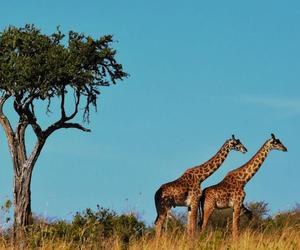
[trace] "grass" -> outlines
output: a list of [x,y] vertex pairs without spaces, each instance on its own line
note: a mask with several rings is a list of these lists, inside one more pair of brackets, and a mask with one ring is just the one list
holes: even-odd
[[178,249],[182,250],[201,249],[213,250],[215,249],[226,250],[230,249],[235,250],[254,250],[265,249],[276,250],[274,249],[283,250],[296,250],[300,249],[300,232],[292,228],[286,228],[284,231],[270,234],[268,233],[264,233],[247,230],[242,233],[237,241],[233,241],[229,235],[225,235],[219,232],[211,232],[199,238],[193,242],[190,242],[185,235],[175,235],[169,234],[162,236],[161,240],[157,242],[152,238],[144,239],[140,241],[132,243],[129,248],[133,250],[150,250],[154,249],[165,250]]
[[250,203],[254,216],[251,221],[242,215],[240,223],[241,232],[239,238],[235,241],[231,238],[230,225],[232,212],[228,210],[222,210],[212,215],[210,223],[206,232],[200,235],[195,240],[190,241],[185,234],[186,222],[186,214],[173,214],[173,218],[166,223],[166,230],[158,241],[154,236],[155,232],[153,226],[146,226],[136,213],[118,214],[112,210],[97,206],[97,210],[94,211],[89,208],[81,212],[76,213],[72,221],[59,220],[50,222],[44,218],[38,217],[34,217],[34,223],[26,229],[23,240],[16,243],[14,248],[12,242],[11,226],[0,233],[0,249],[57,249],[70,250],[77,249],[142,250],[191,250],[195,249],[214,250],[258,250],[262,249],[279,250],[300,250],[300,205],[296,204],[295,208],[288,211],[283,211],[273,216],[264,216],[267,209],[266,203],[260,202],[251,204]]
[[[212,250],[216,249],[225,250],[254,250],[266,249],[275,250],[296,250],[300,249],[300,231],[296,228],[286,227],[277,231],[267,232],[261,232],[249,230],[244,230],[236,241],[233,241],[229,233],[224,233],[220,231],[214,231],[206,232],[205,235],[202,235],[192,242],[188,240],[185,234],[178,231],[174,232],[175,233],[169,232],[163,234],[159,241],[156,241],[152,232],[150,232],[137,239],[133,239],[126,243],[122,242],[118,237],[112,237],[105,239],[96,240],[92,242],[88,241],[82,242],[74,241],[67,238],[44,238],[34,239],[34,235],[31,235],[27,240],[31,241],[39,240],[38,247],[29,246],[23,249],[59,249],[63,250],[80,249],[100,249],[121,250],[125,249],[136,250],[170,250],[174,249],[187,250],[197,249]],[[0,241],[0,249],[13,249],[10,243],[4,237]]]

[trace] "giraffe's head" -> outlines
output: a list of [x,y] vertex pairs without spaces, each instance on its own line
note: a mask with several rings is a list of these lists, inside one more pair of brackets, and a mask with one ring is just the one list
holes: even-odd
[[267,140],[269,141],[267,142],[270,148],[270,149],[274,149],[279,150],[286,152],[287,150],[287,149],[278,138],[277,139],[273,133],[271,135],[271,139]]
[[233,137],[228,140],[228,144],[231,151],[232,150],[239,151],[243,153],[246,153],[247,151],[246,147],[241,143],[239,139],[236,139],[234,135],[231,136]]

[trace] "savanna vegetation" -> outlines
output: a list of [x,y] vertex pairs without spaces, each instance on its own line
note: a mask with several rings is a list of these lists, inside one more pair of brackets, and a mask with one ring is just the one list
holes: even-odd
[[[147,225],[141,219],[136,212],[121,214],[117,214],[115,211],[98,206],[96,210],[89,209],[76,213],[71,221],[59,220],[48,221],[49,219],[36,216],[33,216],[33,224],[27,228],[23,241],[25,248],[30,249],[142,249],[259,249],[300,249],[300,205],[296,204],[294,208],[288,211],[283,211],[272,216],[269,215],[267,204],[263,202],[254,202],[246,204],[253,212],[253,217],[250,222],[246,216],[242,215],[241,222],[242,231],[238,241],[232,241],[230,230],[231,214],[231,210],[216,210],[212,216],[208,229],[193,242],[189,242],[185,234],[186,222],[186,217],[185,213],[173,213],[165,225],[165,231],[159,242],[154,239],[154,229],[153,225]],[[12,248],[12,228],[9,226],[2,228],[0,243],[0,247],[7,249]],[[11,202],[6,202],[2,207],[2,217],[7,219],[2,223],[9,225],[9,211],[11,206]]]

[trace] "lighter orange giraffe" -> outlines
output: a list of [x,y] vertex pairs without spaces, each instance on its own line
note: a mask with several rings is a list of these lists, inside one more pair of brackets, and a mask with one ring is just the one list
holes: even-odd
[[239,219],[241,212],[245,212],[250,217],[251,213],[243,204],[245,194],[244,187],[254,175],[262,165],[268,154],[271,150],[275,149],[283,151],[287,151],[287,148],[283,145],[279,139],[275,138],[274,134],[271,134],[272,138],[267,140],[254,156],[245,164],[238,168],[229,172],[221,182],[217,184],[204,189],[200,201],[202,213],[202,220],[201,231],[203,231],[207,225],[209,219],[211,215],[215,208],[233,208],[233,219],[232,228],[233,238],[236,239],[238,235],[238,229]]
[[173,207],[180,206],[184,206],[188,207],[188,222],[187,226],[188,228],[187,232],[190,237],[194,236],[197,224],[198,205],[201,194],[200,184],[220,167],[231,150],[239,151],[245,153],[247,150],[241,142],[237,139],[233,135],[231,139],[227,140],[218,152],[208,161],[198,166],[187,169],[181,177],[171,182],[162,185],[155,194],[155,202],[157,213],[157,217],[155,221],[156,237],[157,238],[161,235],[161,231],[169,211]]

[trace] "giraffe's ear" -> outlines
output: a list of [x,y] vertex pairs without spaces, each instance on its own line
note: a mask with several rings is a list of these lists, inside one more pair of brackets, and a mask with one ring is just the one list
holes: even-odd
[[276,139],[274,134],[272,132],[271,135],[272,139],[276,140],[274,139]]
[[236,140],[235,139],[235,137],[233,133],[232,135],[232,139]]

